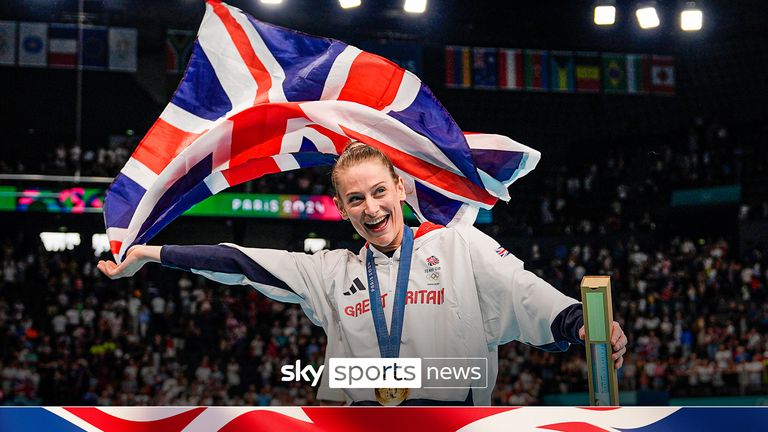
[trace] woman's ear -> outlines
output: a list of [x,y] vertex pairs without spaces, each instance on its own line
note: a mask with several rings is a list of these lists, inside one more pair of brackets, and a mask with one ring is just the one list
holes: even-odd
[[343,203],[341,201],[338,197],[334,196],[333,201],[341,216],[343,220],[348,220],[348,216],[346,212],[343,207]]
[[396,183],[396,190],[398,195],[398,199],[401,201],[405,201],[406,199],[406,195],[404,183],[403,178],[398,176]]

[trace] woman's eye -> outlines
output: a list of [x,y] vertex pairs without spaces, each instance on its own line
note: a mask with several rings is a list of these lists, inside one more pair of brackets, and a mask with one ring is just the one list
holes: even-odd
[[385,188],[383,187],[381,187],[376,190],[376,193],[383,193],[385,192]]

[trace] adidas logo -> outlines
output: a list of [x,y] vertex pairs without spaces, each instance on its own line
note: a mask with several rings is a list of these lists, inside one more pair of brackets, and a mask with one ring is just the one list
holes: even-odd
[[353,284],[349,289],[348,291],[344,292],[343,291],[343,295],[348,296],[354,294],[359,291],[365,291],[366,289],[365,285],[363,284],[359,278],[355,278],[353,282]]

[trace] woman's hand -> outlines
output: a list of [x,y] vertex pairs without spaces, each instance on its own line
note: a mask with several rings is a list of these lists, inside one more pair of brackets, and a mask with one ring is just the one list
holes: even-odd
[[100,271],[111,279],[115,279],[132,276],[138,272],[147,262],[160,262],[160,246],[155,246],[137,245],[131,247],[127,252],[125,259],[118,266],[113,260],[99,261],[97,267]]
[[[611,343],[613,347],[613,353],[612,358],[615,362],[615,368],[618,369],[623,366],[623,356],[627,351],[626,344],[627,346],[627,338],[618,322],[613,321],[611,328]],[[583,340],[585,339],[585,328],[583,325],[579,330],[579,338]]]

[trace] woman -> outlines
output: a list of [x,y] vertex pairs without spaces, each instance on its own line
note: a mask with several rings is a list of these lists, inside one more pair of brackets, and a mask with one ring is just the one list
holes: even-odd
[[[523,263],[482,232],[470,226],[448,228],[425,222],[415,230],[403,224],[402,203],[406,196],[403,182],[386,156],[375,148],[359,143],[347,146],[331,173],[336,194],[334,201],[341,214],[367,242],[358,255],[346,250],[321,251],[313,255],[275,250],[246,248],[229,244],[213,246],[133,246],[120,266],[110,261],[99,261],[98,268],[110,278],[132,276],[147,262],[159,262],[166,266],[191,271],[221,283],[250,285],[274,300],[298,303],[313,322],[323,327],[328,337],[326,359],[336,357],[487,358],[488,376],[481,379],[467,378],[456,388],[394,390],[390,389],[344,389],[345,398],[355,404],[400,403],[409,405],[460,404],[489,405],[498,367],[498,346],[515,339],[547,350],[564,350],[585,337],[580,303],[562,294],[537,276],[523,269]],[[627,340],[618,324],[614,321],[611,334],[616,369],[622,365]],[[318,398],[328,397],[327,389],[321,389]]]

